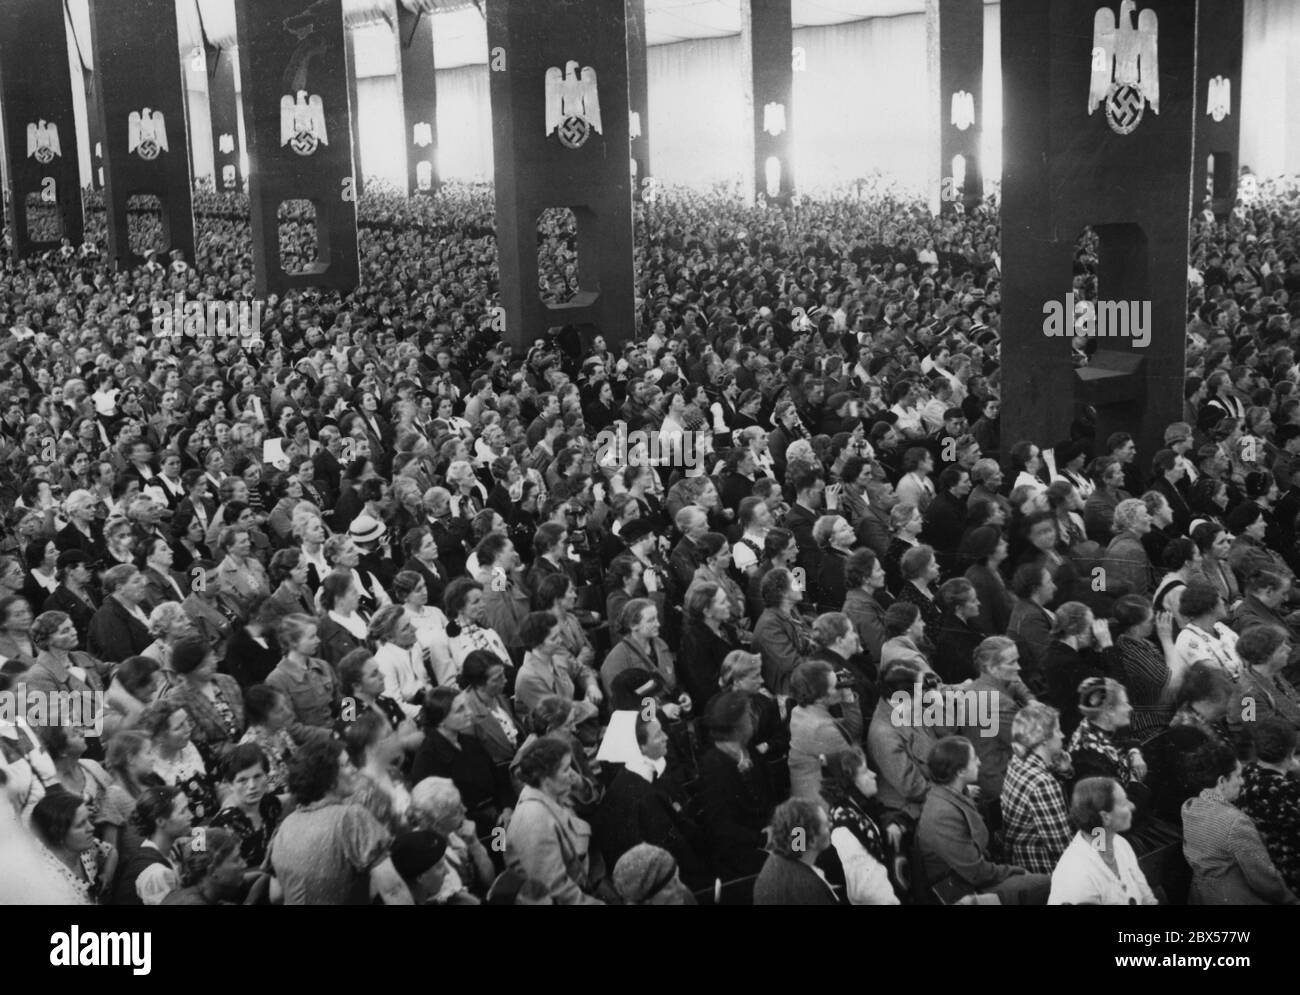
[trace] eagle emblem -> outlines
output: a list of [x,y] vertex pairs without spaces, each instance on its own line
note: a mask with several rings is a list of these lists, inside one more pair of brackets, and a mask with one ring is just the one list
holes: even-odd
[[427,122],[417,122],[413,127],[413,136],[412,141],[415,146],[419,148],[423,148],[432,144],[433,139],[431,125]]
[[545,72],[546,135],[556,134],[561,144],[568,149],[578,149],[586,143],[593,129],[603,135],[596,71],[591,67],[583,67],[579,73],[579,62],[569,60],[563,72],[555,66]]
[[1120,0],[1118,23],[1109,5],[1098,9],[1095,14],[1088,110],[1090,116],[1104,101],[1106,118],[1112,130],[1121,135],[1132,133],[1140,123],[1148,101],[1154,113],[1159,113],[1158,47],[1158,19],[1155,10],[1147,9],[1138,14],[1135,28],[1133,21],[1136,5],[1134,0]]
[[775,137],[785,132],[787,125],[784,105],[776,102],[771,102],[764,106],[764,119],[763,130]]
[[60,141],[56,124],[41,120],[27,125],[27,156],[33,158],[42,165],[48,165],[56,156],[62,156]]
[[228,133],[222,133],[219,138],[218,146],[221,154],[231,154],[234,150],[234,140],[232,135]]
[[160,153],[168,150],[164,114],[160,111],[154,111],[146,107],[138,112],[132,111],[128,119],[128,154],[136,151],[143,160],[150,161],[156,159]]
[[1222,122],[1230,114],[1231,102],[1231,80],[1222,76],[1217,76],[1209,80],[1207,92],[1207,114],[1217,123]]
[[322,101],[319,95],[308,95],[307,91],[299,90],[295,98],[285,94],[281,100],[281,146],[289,145],[295,153],[301,156],[311,156],[321,144],[329,145]]

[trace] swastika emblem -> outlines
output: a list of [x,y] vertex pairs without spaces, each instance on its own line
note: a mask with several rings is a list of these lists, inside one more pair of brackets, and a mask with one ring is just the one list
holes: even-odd
[[1146,100],[1135,86],[1112,84],[1106,99],[1105,110],[1109,125],[1117,134],[1126,135],[1135,130],[1143,118]]
[[561,144],[570,149],[576,149],[581,147],[586,143],[591,131],[591,126],[583,117],[569,116],[564,119],[556,132]]

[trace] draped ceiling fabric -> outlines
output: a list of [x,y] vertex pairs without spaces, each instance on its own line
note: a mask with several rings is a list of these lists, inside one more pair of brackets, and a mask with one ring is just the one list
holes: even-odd
[[[794,0],[796,46],[804,48],[807,69],[795,74],[795,173],[803,190],[847,183],[875,172],[916,191],[928,171],[930,143],[925,80],[925,27],[921,0]],[[742,120],[739,80],[739,15],[735,0],[647,0],[651,121],[656,137],[652,169],[660,181],[703,189],[734,183],[739,174]],[[1241,161],[1263,177],[1300,171],[1300,5],[1295,0],[1246,0]],[[448,180],[486,182],[492,177],[492,159],[485,23],[471,0],[437,0],[434,55],[439,68],[438,121],[442,172]],[[387,21],[399,0],[344,0],[345,19],[358,31],[359,114],[364,172],[400,186],[404,181],[401,106]],[[985,178],[996,181],[1001,169],[1000,6],[985,5],[984,140]],[[186,70],[191,135],[208,135],[206,79],[203,73]],[[234,36],[231,0],[197,0],[208,36],[215,41]],[[182,51],[200,43],[194,0],[176,0]],[[84,97],[79,86],[73,86],[83,184],[91,177]],[[86,0],[69,0],[73,28],[85,60],[93,66]],[[195,175],[212,175],[210,139],[192,142]],[[81,71],[76,42],[69,36],[69,62],[75,82]]]

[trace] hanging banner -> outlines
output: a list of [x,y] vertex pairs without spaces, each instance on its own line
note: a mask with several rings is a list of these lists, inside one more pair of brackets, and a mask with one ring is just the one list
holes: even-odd
[[400,0],[397,7],[408,191],[409,196],[436,193],[441,183],[438,167],[437,90],[433,43],[434,0]]

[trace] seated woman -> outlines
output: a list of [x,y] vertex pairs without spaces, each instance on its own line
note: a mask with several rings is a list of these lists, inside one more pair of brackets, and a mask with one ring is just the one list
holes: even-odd
[[577,734],[577,725],[591,716],[587,704],[558,696],[551,695],[543,698],[529,716],[531,731],[511,761],[510,770],[516,789],[523,786],[518,777],[518,764],[523,752],[531,742],[545,736],[569,742],[572,752],[574,768],[571,773],[572,787],[569,803],[580,816],[589,819],[600,802],[603,794],[603,787],[599,777],[600,765],[590,760]]
[[[1112,612],[1118,636],[1115,643],[1124,673],[1124,682],[1129,691],[1133,707],[1131,733],[1140,740],[1166,727],[1174,712],[1174,700],[1185,678],[1187,668],[1176,652],[1173,635],[1174,621],[1170,613],[1153,614],[1152,603],[1140,595],[1126,595],[1117,601]],[[1150,638],[1155,633],[1161,643],[1158,649]]]
[[925,624],[919,608],[914,604],[900,600],[886,610],[884,616],[884,630],[887,638],[881,649],[881,671],[896,664],[904,663],[926,672],[932,672],[928,657],[922,647],[925,640]]
[[943,583],[937,593],[937,600],[944,611],[933,634],[935,669],[946,684],[960,684],[978,676],[974,651],[989,633],[979,628],[980,605],[978,595],[972,583],[964,578],[953,578]]
[[946,905],[966,895],[981,893],[995,893],[1004,904],[1042,905],[1046,903],[1051,882],[1047,875],[1031,873],[1020,867],[995,863],[988,858],[989,832],[966,788],[978,780],[979,759],[972,744],[965,737],[949,736],[936,743],[929,756],[928,767],[935,784],[927,795],[918,825],[917,838],[922,864],[912,872],[920,875],[928,893],[932,888]]
[[470,816],[485,834],[498,825],[504,826],[509,822],[513,795],[507,772],[493,763],[491,757],[473,734],[473,722],[465,696],[447,688],[437,687],[427,695],[421,718],[425,738],[412,763],[411,780],[416,783],[428,776],[448,777],[455,783],[464,800]]
[[192,724],[191,740],[202,755],[208,769],[214,771],[219,768],[221,751],[239,741],[245,726],[243,698],[234,679],[217,671],[217,655],[201,637],[193,635],[181,638],[172,649],[172,664],[179,681],[164,696],[184,707],[188,713]]
[[231,830],[238,837],[240,850],[249,869],[249,879],[258,875],[284,810],[283,802],[268,785],[269,761],[261,748],[251,743],[244,743],[231,749],[223,761],[222,778],[232,789],[224,807],[213,817],[209,826]]
[[840,611],[843,607],[847,592],[845,576],[847,559],[856,543],[856,534],[846,518],[837,513],[828,513],[818,518],[813,529],[813,537],[821,553],[816,577],[812,579],[812,599],[819,611]]
[[679,670],[683,686],[693,701],[706,702],[716,691],[720,666],[728,654],[741,648],[740,638],[732,622],[731,606],[725,591],[714,582],[698,581],[691,585],[685,600],[685,624],[682,631]]
[[524,731],[506,694],[506,667],[495,654],[487,650],[474,650],[463,661],[459,679],[472,718],[473,733],[490,755],[495,764],[508,763],[513,759],[524,736]]
[[1042,699],[1060,711],[1063,733],[1071,735],[1081,718],[1078,706],[1078,688],[1084,680],[1091,677],[1107,677],[1120,681],[1124,675],[1118,652],[1114,649],[1109,627],[1104,621],[1096,619],[1090,609],[1080,602],[1067,602],[1058,608],[1051,632],[1052,640],[1042,661],[1042,669],[1046,687]]
[[700,780],[699,795],[702,807],[702,825],[711,842],[714,872],[724,881],[756,874],[764,862],[765,831],[776,801],[765,764],[755,763],[749,749],[754,727],[749,694],[733,690],[718,696],[710,703],[705,720],[713,745],[699,758]]
[[838,905],[839,897],[820,869],[815,866],[821,856],[831,845],[831,825],[825,806],[817,799],[792,798],[778,806],[773,814],[768,833],[768,855],[755,883],[754,905]]
[[821,783],[822,798],[828,809],[831,828],[831,843],[838,860],[838,873],[828,867],[827,874],[832,884],[844,887],[849,903],[855,905],[900,905],[888,869],[901,844],[903,832],[901,824],[891,823],[882,830],[884,814],[876,798],[877,780],[861,749],[855,747],[827,755]]
[[1041,702],[1031,702],[1017,713],[1012,726],[1013,757],[1008,766],[1001,794],[1001,809],[1008,855],[1014,863],[1033,873],[1050,874],[1070,843],[1072,830],[1066,805],[1065,782],[1073,776],[1069,754],[1062,749],[1063,740],[1057,710]]
[[589,668],[583,666],[560,645],[559,624],[552,612],[531,612],[520,625],[519,636],[526,653],[516,679],[515,696],[518,714],[524,715],[531,711],[544,696],[554,694],[573,700],[580,698],[592,706],[591,715],[603,697],[595,675]]
[[323,579],[318,597],[323,611],[319,632],[321,657],[335,668],[344,656],[356,649],[366,648],[369,633],[366,618],[358,612],[360,592],[350,572],[336,571],[329,574]]
[[1253,820],[1275,865],[1290,889],[1300,895],[1300,822],[1296,819],[1300,809],[1300,780],[1287,775],[1296,768],[1298,732],[1292,724],[1277,716],[1259,720],[1252,730],[1256,759],[1244,769],[1243,786],[1236,805]]
[[152,747],[152,772],[168,786],[179,788],[189,800],[189,809],[195,824],[205,825],[218,810],[215,778],[210,774],[199,751],[191,740],[192,724],[188,712],[180,702],[172,699],[164,699],[148,707],[141,715],[139,727],[150,736]]
[[274,636],[275,627],[286,612],[281,603],[269,598],[253,604],[251,616],[245,624],[235,629],[225,647],[225,654],[220,666],[220,671],[234,678],[241,689],[264,682],[282,657]]
[[775,778],[773,786],[779,794],[788,794],[788,768],[786,762],[789,750],[790,734],[782,704],[762,685],[761,658],[758,654],[736,649],[723,660],[719,680],[720,694],[736,691],[748,696],[754,728],[749,747],[750,751],[768,765],[770,774]]
[[1086,777],[1075,785],[1071,805],[1071,817],[1078,830],[1052,873],[1048,905],[1154,905],[1159,904],[1140,867],[1134,849],[1121,834],[1129,830],[1133,822],[1134,808],[1120,782],[1108,777]]
[[1204,660],[1192,663],[1175,702],[1176,708],[1169,725],[1170,729],[1181,728],[1195,728],[1210,738],[1217,740],[1235,748],[1236,742],[1227,723],[1227,713],[1238,685],[1212,661]]
[[1227,612],[1223,597],[1208,583],[1196,579],[1184,589],[1180,602],[1183,626],[1174,642],[1180,663],[1185,666],[1200,660],[1209,660],[1220,666],[1233,681],[1239,680],[1242,672],[1242,663],[1236,651],[1237,635],[1226,625]]
[[1252,624],[1242,631],[1237,644],[1237,652],[1244,666],[1241,678],[1237,683],[1226,717],[1229,728],[1239,741],[1249,739],[1255,722],[1277,715],[1300,729],[1300,695],[1282,673],[1286,669],[1291,648],[1285,630],[1274,625]]
[[415,628],[407,616],[404,606],[393,604],[380,609],[370,621],[369,634],[376,647],[374,658],[384,683],[384,695],[389,699],[395,701],[407,716],[417,716],[426,691],[432,687],[426,666],[424,652],[419,645]]
[[31,826],[41,847],[42,855],[59,874],[75,888],[82,904],[96,904],[106,892],[119,862],[115,848],[95,838],[89,807],[76,795],[67,792],[53,791],[44,796],[36,805],[32,813]]
[[118,666],[113,681],[105,695],[104,738],[109,740],[121,730],[134,725],[143,709],[155,699],[161,683],[158,677],[159,665],[156,660],[145,656],[134,656],[126,659]]
[[[294,719],[292,707],[286,696],[269,685],[262,684],[250,687],[244,694],[245,713],[248,725],[239,745],[256,745],[263,753],[268,762],[267,790],[287,797],[288,764],[295,750],[295,743],[288,730]],[[321,729],[322,739],[327,735]]]
[[[791,737],[789,762],[792,796],[817,800],[821,796],[822,758],[860,744],[863,732],[863,719],[856,699],[851,691],[841,691],[837,686],[837,677],[831,665],[819,659],[800,664],[791,677],[790,690],[795,703],[790,720]],[[841,717],[832,716],[831,707],[837,707]]]
[[141,655],[155,659],[159,665],[162,688],[161,693],[165,693],[180,683],[180,678],[175,671],[172,661],[173,648],[180,640],[195,633],[193,622],[182,605],[174,602],[164,602],[153,609],[149,616],[148,625],[149,633],[155,640],[142,651]]
[[[655,675],[662,683],[662,693],[671,702],[663,706],[665,715],[670,719],[679,719],[682,708],[690,708],[691,698],[681,689],[676,670],[674,656],[667,644],[660,636],[661,625],[657,608],[649,599],[637,598],[627,603],[619,620],[620,629],[624,634],[622,639],[609,653],[600,667],[600,682],[607,692],[611,689],[616,678],[626,670],[642,670]],[[597,697],[592,703],[600,703]]]
[[1275,866],[1253,821],[1236,806],[1242,787],[1242,766],[1232,748],[1220,742],[1207,742],[1188,759],[1188,770],[1192,780],[1201,787],[1200,793],[1183,804],[1183,852],[1192,871],[1189,905],[1297,905],[1300,901]]
[[1083,719],[1070,737],[1069,750],[1076,778],[1105,777],[1115,779],[1128,791],[1145,777],[1147,770],[1140,748],[1118,739],[1118,731],[1127,729],[1132,711],[1124,686],[1108,678],[1090,677],[1081,682],[1077,691],[1078,707]]
[[419,746],[420,738],[414,724],[399,703],[384,693],[384,680],[377,661],[367,649],[357,649],[346,655],[337,668],[343,697],[339,721],[336,725],[336,733],[342,738],[348,728],[364,714],[377,713],[389,724],[393,732],[401,732],[404,736],[413,738],[412,750]]
[[437,832],[447,841],[443,881],[436,897],[441,904],[479,904],[479,896],[485,896],[497,873],[485,844],[478,838],[476,825],[468,817],[459,792],[449,778],[429,777],[412,787],[409,821],[416,829]]
[[963,575],[975,588],[980,608],[978,621],[984,632],[1001,634],[1007,630],[1015,602],[998,569],[1008,556],[1008,544],[999,528],[986,525],[970,530],[963,539],[959,552],[959,559],[971,563]]
[[526,748],[519,759],[519,772],[524,785],[515,811],[506,830],[506,862],[525,882],[518,899],[520,904],[600,905],[605,903],[594,894],[605,873],[599,853],[591,845],[591,828],[567,805],[572,791],[572,750],[569,743],[550,737],[541,737]]

